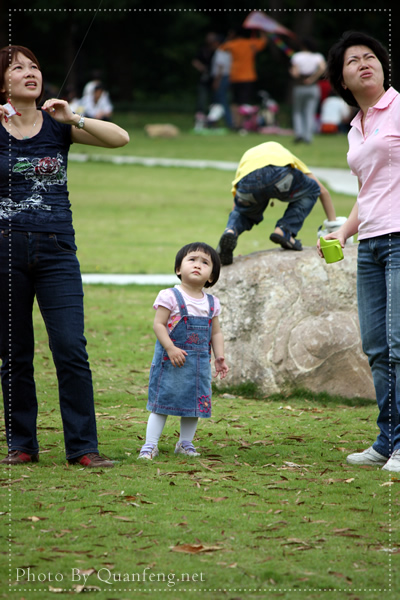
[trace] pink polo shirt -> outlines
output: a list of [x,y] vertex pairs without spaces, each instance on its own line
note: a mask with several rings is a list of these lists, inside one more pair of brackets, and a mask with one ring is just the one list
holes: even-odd
[[358,214],[360,222],[358,233],[358,240],[383,235],[392,232],[400,232],[400,95],[395,89],[390,87],[376,105],[368,109],[364,124],[364,134],[361,125],[361,110],[351,122],[352,127],[348,135],[349,145],[347,160],[353,174],[357,176],[361,187],[357,198],[358,206]]

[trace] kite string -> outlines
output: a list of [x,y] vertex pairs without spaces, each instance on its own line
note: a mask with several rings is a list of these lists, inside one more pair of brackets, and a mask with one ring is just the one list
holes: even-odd
[[274,33],[270,33],[272,34],[269,34],[270,39],[274,42],[276,46],[282,50],[290,59],[293,54],[294,54],[294,50],[278,35]]
[[73,68],[79,54],[87,37],[95,19],[100,9],[103,0],[100,0],[100,2],[92,19],[85,34],[83,39],[73,60],[66,76],[60,88],[58,93],[57,98],[59,98],[66,82]]

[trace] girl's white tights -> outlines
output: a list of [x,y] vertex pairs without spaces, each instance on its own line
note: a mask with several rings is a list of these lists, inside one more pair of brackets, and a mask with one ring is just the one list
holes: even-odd
[[[149,416],[146,433],[146,443],[151,443],[157,445],[167,419],[167,415],[152,413]],[[180,436],[179,440],[180,442],[184,440],[190,442],[193,440],[197,427],[198,421],[198,417],[181,417],[180,424]]]

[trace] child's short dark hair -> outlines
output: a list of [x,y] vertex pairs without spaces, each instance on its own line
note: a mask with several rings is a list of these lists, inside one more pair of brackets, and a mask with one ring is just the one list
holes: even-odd
[[[195,252],[199,250],[210,256],[213,265],[212,272],[212,282],[207,281],[204,287],[208,288],[212,286],[217,282],[219,278],[221,265],[219,256],[214,248],[205,243],[199,242],[194,242],[186,245],[179,250],[176,256],[175,261],[175,274],[179,268],[180,269],[183,260],[185,256],[192,252]],[[180,279],[181,279],[181,275],[177,275]]]

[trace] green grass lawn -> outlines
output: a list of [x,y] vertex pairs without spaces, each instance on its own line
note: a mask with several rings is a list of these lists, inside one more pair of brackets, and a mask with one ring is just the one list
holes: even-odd
[[[251,147],[266,141],[276,141],[285,146],[310,166],[338,168],[349,168],[346,161],[347,145],[347,137],[343,135],[332,136],[316,135],[312,144],[308,145],[298,145],[293,143],[293,135],[283,136],[250,133],[243,135],[233,132],[229,132],[224,135],[202,135],[194,132],[192,119],[186,115],[172,114],[141,114],[124,113],[115,115],[115,122],[128,130],[130,134],[130,141],[125,147],[114,150],[85,146],[73,145],[70,151],[75,152],[93,154],[103,154],[115,153],[123,155],[148,156],[161,156],[165,158],[183,158],[231,161],[239,161],[243,153]],[[179,137],[169,139],[148,137],[144,130],[145,123],[172,123],[180,129]]]
[[375,434],[376,407],[372,401],[335,398],[298,391],[286,396],[259,397],[255,389],[226,389],[214,394],[213,418],[200,422],[195,442],[202,456],[190,460],[173,454],[179,426],[178,418],[169,417],[160,445],[160,456],[150,464],[135,460],[143,442],[147,419],[146,386],[154,342],[151,304],[159,289],[153,286],[85,286],[87,335],[95,385],[96,407],[101,451],[117,462],[114,470],[92,471],[66,466],[54,370],[41,317],[35,308],[36,340],[35,361],[39,400],[40,464],[0,470],[2,506],[0,518],[2,537],[1,597],[49,599],[81,590],[86,580],[86,591],[93,591],[100,600],[172,597],[220,599],[225,598],[294,598],[375,599],[395,596],[398,585],[396,570],[400,553],[398,538],[399,478],[375,468],[354,468],[345,463],[346,453],[368,446]]
[[[233,202],[231,188],[234,172],[205,169],[150,167],[135,165],[116,165],[108,163],[69,163],[70,190],[82,272],[119,273],[171,273],[177,249],[189,242],[200,240],[216,247],[226,224]],[[123,152],[141,156],[210,159],[238,162],[243,152],[253,145],[265,141],[265,136],[250,133],[246,138],[233,133],[223,136],[198,136],[185,132],[178,138],[171,140],[148,138],[142,130],[132,132],[129,146],[116,150],[102,150],[106,154]],[[300,147],[285,138],[270,137],[286,145],[309,165],[345,167],[346,139],[343,135],[329,138],[317,136],[313,145]],[[268,238],[285,209],[284,203],[275,200],[264,213],[264,222],[239,237],[236,254],[244,254],[276,247]],[[319,201],[304,224],[299,236],[304,246],[315,246],[318,228],[326,217]],[[347,216],[354,203],[354,197],[332,193],[337,214]],[[79,150],[97,154],[100,149],[80,146]]]
[[[1,493],[0,518],[1,534],[0,598],[47,600],[91,591],[99,600],[174,599],[236,600],[282,598],[369,600],[398,597],[400,477],[378,469],[346,465],[345,454],[369,446],[376,434],[376,406],[369,400],[345,400],[298,390],[286,395],[261,397],[253,386],[220,389],[214,393],[212,419],[200,421],[195,441],[202,455],[192,460],[172,454],[179,430],[178,418],[169,418],[160,445],[160,456],[150,464],[135,460],[145,437],[147,381],[154,344],[152,304],[160,288],[152,286],[85,286],[86,335],[94,380],[100,451],[116,462],[115,469],[92,471],[66,465],[55,373],[42,320],[35,306],[35,370],[39,402],[40,464],[0,470]],[[216,246],[232,204],[230,189],[233,173],[219,171],[70,162],[69,169],[70,190],[81,263],[83,272],[124,273],[172,273],[176,250],[189,241],[202,240]],[[185,129],[177,140],[149,140],[142,131],[146,116],[126,120],[134,128],[130,145],[114,153],[238,161],[245,149],[264,140],[258,135],[196,136]],[[304,148],[300,156],[308,165],[345,167],[346,138],[317,139],[312,146]],[[239,239],[238,254],[271,247],[268,237],[284,206],[278,202],[265,213],[265,222]],[[300,237],[305,245],[315,245],[317,229],[324,217],[318,205],[305,223]],[[355,199],[335,193],[334,199],[338,214],[348,214]],[[4,432],[1,439],[1,455],[6,453]]]

